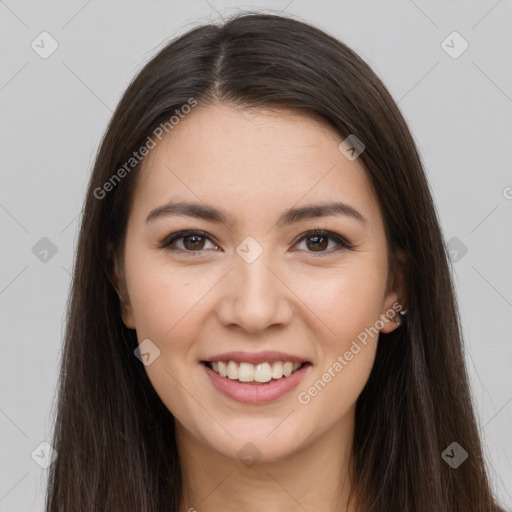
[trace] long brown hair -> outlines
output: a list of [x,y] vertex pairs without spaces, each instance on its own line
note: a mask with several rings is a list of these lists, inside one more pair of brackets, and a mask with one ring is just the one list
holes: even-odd
[[[459,317],[448,262],[448,256],[430,190],[412,137],[392,97],[377,76],[355,52],[325,32],[290,17],[258,13],[241,13],[218,25],[201,25],[167,44],[137,75],[120,101],[102,141],[91,176],[81,222],[62,357],[53,445],[58,455],[50,468],[46,511],[158,512],[179,510],[182,479],[174,435],[174,419],[153,388],[140,361],[133,355],[137,345],[136,332],[125,327],[121,319],[119,298],[112,281],[113,261],[121,253],[139,165],[125,166],[158,127],[192,99],[202,105],[216,100],[244,107],[285,107],[323,118],[344,137],[353,134],[364,143],[365,151],[360,155],[381,206],[391,254],[401,250],[408,260],[401,264],[407,290],[407,313],[400,328],[381,337],[371,375],[357,402],[353,462],[353,497],[364,512],[496,512],[496,506],[487,476],[465,366]],[[455,441],[468,453],[468,458],[455,470],[443,458],[441,453]]]

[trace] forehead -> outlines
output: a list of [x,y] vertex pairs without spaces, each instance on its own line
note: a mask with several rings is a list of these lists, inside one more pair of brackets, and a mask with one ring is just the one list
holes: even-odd
[[180,121],[146,157],[135,191],[134,208],[141,214],[172,199],[201,200],[235,211],[235,217],[242,216],[246,220],[257,212],[260,217],[272,210],[278,212],[288,207],[311,202],[345,200],[371,221],[381,215],[364,166],[359,159],[350,162],[337,148],[344,138],[325,121],[290,110],[244,110],[223,104],[196,107]]

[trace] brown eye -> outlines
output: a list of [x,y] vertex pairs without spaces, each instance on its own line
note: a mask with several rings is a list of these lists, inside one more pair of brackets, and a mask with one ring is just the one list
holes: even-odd
[[183,244],[186,249],[189,250],[201,250],[204,248],[205,238],[199,235],[188,235],[181,238],[184,240]]
[[217,247],[206,233],[199,231],[191,230],[193,231],[181,231],[168,236],[160,243],[160,248],[167,248],[168,250],[175,251],[193,253],[202,251],[208,249],[204,246],[208,242],[216,249]]
[[[327,236],[312,235],[314,236],[309,236],[306,243],[307,247],[313,251],[321,251],[326,249],[329,241]],[[313,241],[310,244],[309,241]]]
[[[345,239],[335,233],[323,230],[315,230],[307,233],[299,240],[299,244],[304,242],[306,247],[305,251],[313,254],[316,256],[320,256],[329,255],[340,251],[344,249],[353,249],[353,246]],[[329,250],[327,250],[330,241],[334,242],[334,247]]]

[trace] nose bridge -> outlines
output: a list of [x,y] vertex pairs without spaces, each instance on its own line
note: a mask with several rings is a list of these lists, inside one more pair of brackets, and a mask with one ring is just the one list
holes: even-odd
[[238,324],[246,330],[256,332],[274,324],[285,323],[290,320],[291,310],[287,296],[286,287],[275,275],[280,273],[275,258],[270,249],[264,248],[263,244],[248,236],[237,248],[232,271],[230,275],[232,285],[228,287],[228,293],[223,298],[221,321],[226,324]]
[[239,280],[240,286],[237,287],[237,295],[239,298],[250,299],[258,301],[264,299],[268,303],[276,294],[275,274],[271,271],[275,265],[269,251],[258,256],[254,261],[249,262],[241,257],[236,260],[234,267],[236,276]]

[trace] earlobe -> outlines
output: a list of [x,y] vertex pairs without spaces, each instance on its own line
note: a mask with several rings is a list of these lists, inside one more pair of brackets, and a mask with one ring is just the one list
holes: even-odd
[[381,316],[383,320],[384,324],[380,331],[380,332],[385,333],[389,333],[393,331],[399,327],[401,323],[402,318],[400,313],[406,308],[399,299],[397,293],[392,294],[387,296],[385,303],[385,308]]
[[399,327],[403,323],[403,319],[406,312],[406,308],[407,292],[404,277],[404,270],[407,259],[403,251],[397,251],[395,260],[389,282],[388,290],[384,302],[384,310],[381,316],[385,317],[385,324],[380,331],[384,333],[390,333]]
[[127,328],[131,329],[135,329],[135,323],[132,308],[128,296],[124,273],[120,270],[117,258],[115,258],[113,268],[113,284],[119,298],[122,321]]

